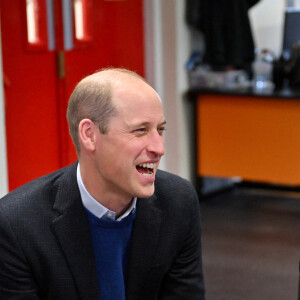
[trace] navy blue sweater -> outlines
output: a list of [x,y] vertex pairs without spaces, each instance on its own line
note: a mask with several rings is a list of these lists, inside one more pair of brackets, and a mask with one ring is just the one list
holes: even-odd
[[129,257],[129,250],[133,223],[135,216],[135,211],[120,221],[115,221],[104,217],[100,219],[87,210],[87,211],[92,240],[95,256],[98,280],[100,295],[101,300],[125,300],[125,287],[127,276]]

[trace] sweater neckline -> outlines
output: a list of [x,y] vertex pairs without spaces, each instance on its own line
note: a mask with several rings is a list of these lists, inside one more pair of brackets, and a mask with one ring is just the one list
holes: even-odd
[[135,210],[127,216],[121,220],[117,221],[118,220],[113,220],[109,218],[104,216],[104,217],[99,218],[87,209],[85,208],[88,217],[88,221],[93,224],[97,226],[109,228],[116,228],[125,227],[129,225],[134,221],[136,213],[136,210]]

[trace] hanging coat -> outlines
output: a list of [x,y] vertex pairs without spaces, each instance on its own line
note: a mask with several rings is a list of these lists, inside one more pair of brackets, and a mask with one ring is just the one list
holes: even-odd
[[240,68],[247,67],[254,59],[254,43],[248,13],[249,8],[255,4],[260,0],[186,0],[186,19],[187,23],[200,31],[204,34],[205,46],[205,54],[204,61],[215,68],[222,68],[231,67]]

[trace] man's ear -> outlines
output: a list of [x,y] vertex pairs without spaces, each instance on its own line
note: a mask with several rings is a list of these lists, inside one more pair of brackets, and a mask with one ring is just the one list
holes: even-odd
[[80,121],[78,128],[78,136],[80,144],[81,144],[81,148],[92,152],[95,150],[96,146],[96,136],[98,128],[90,119],[84,119]]

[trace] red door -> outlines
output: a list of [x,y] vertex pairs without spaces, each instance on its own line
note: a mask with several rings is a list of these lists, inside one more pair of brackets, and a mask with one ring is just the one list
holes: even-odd
[[75,152],[68,133],[66,118],[67,101],[76,83],[83,77],[101,68],[110,66],[131,68],[143,76],[144,72],[143,13],[142,0],[105,1],[104,0],[0,0],[2,46],[5,100],[6,129],[9,189],[11,190],[30,180],[73,162],[76,158]]

